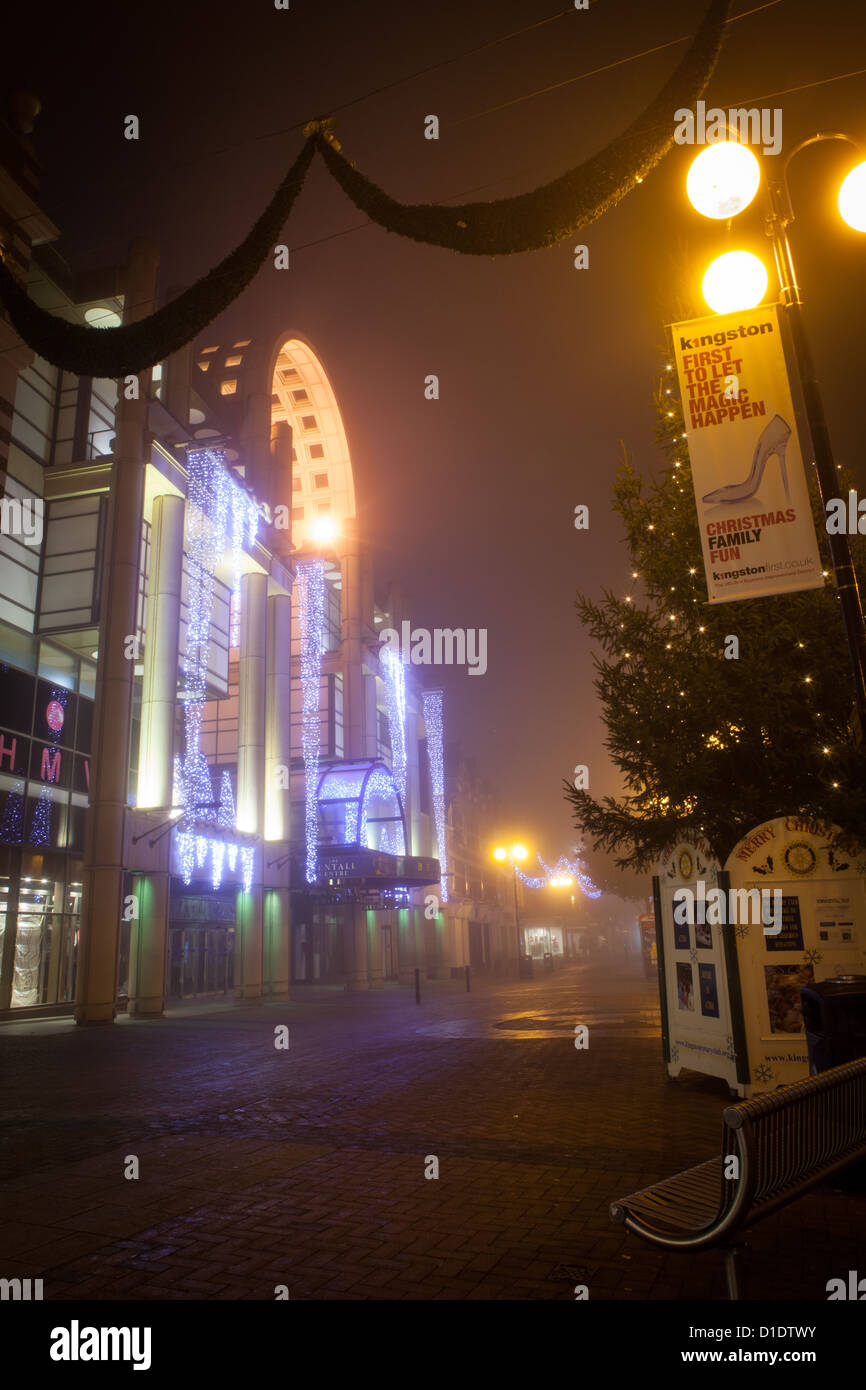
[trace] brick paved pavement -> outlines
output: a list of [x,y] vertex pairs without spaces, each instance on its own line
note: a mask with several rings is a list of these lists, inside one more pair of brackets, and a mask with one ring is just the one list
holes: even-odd
[[[468,996],[457,981],[430,982],[420,1009],[411,992],[394,986],[356,996],[337,989],[299,990],[291,1003],[240,1009],[221,1003],[182,1005],[157,1022],[121,1019],[112,1030],[79,1029],[66,1019],[0,1026],[2,1104],[0,1273],[44,1278],[46,1299],[273,1299],[275,1284],[287,1284],[292,1299],[572,1299],[575,1283],[587,1283],[592,1299],[724,1298],[720,1254],[676,1256],[653,1250],[609,1224],[608,1202],[716,1152],[727,1087],[694,1074],[668,1082],[661,1059],[656,988],[632,962],[610,964],[570,965],[552,977],[523,982],[475,980]],[[825,1282],[863,1265],[866,1195],[824,1187],[755,1228],[749,1262],[751,1298],[826,1299]],[[572,1044],[575,1022],[590,1024],[590,1048],[579,1053]],[[274,1027],[285,1022],[292,1032],[289,1051],[274,1050]],[[128,1154],[140,1160],[139,1180],[123,1177]],[[428,1154],[439,1158],[439,1180],[423,1177]]]

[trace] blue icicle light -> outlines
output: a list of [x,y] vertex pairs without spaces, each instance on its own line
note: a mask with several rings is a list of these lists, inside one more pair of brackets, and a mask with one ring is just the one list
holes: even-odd
[[317,793],[320,745],[320,680],[325,611],[324,560],[318,559],[298,565],[297,576],[302,702],[301,739],[305,773],[305,823],[306,857],[305,875],[307,883],[315,883],[318,869],[318,814]]
[[445,814],[444,709],[444,692],[440,690],[423,691],[423,712],[427,735],[427,746],[438,854],[441,872],[440,891],[441,901],[448,902],[448,882],[447,871],[448,865]]

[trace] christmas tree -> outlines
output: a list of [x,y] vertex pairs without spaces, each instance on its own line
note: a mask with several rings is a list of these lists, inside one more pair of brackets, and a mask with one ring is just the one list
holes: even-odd
[[[566,781],[576,827],[623,868],[645,870],[681,834],[704,835],[723,861],[742,835],[764,819],[800,813],[835,823],[866,845],[866,753],[853,728],[853,689],[839,604],[829,565],[825,516],[810,478],[816,531],[827,575],[823,589],[714,605],[708,604],[696,508],[680,404],[670,364],[656,392],[657,442],[666,460],[660,474],[647,484],[624,451],[613,490],[613,509],[622,523],[631,560],[621,595],[605,590],[600,601],[579,593],[575,604],[579,618],[601,650],[593,659],[612,759],[624,776],[624,795],[597,799]],[[865,541],[852,535],[851,545],[861,590]],[[846,497],[849,483],[839,469],[840,495]]]

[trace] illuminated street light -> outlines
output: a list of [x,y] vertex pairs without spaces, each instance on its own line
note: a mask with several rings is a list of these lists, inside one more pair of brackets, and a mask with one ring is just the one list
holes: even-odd
[[331,516],[319,516],[311,524],[311,534],[314,540],[322,545],[333,541],[339,533],[339,523]]
[[[779,173],[765,179],[765,230],[772,244],[780,292],[780,304],[789,332],[804,398],[822,507],[824,511],[837,490],[836,467],[821,395],[802,316],[802,302],[787,231],[794,218],[787,173],[793,158],[813,144],[833,140],[853,145],[861,156],[857,142],[843,132],[820,132],[797,143],[787,155]],[[753,154],[733,140],[710,145],[692,162],[687,177],[687,193],[694,207],[704,215],[715,219],[733,217],[753,200],[761,181],[761,169]],[[855,696],[857,742],[866,738],[866,622],[847,535],[829,533],[828,542],[849,655]],[[706,301],[716,313],[735,312],[757,306],[767,292],[767,272],[757,257],[739,250],[718,258],[706,271],[702,287]],[[843,180],[838,197],[839,214],[852,229],[866,232],[866,162],[860,161]]]
[[518,972],[519,978],[523,973],[522,967],[523,947],[519,919],[517,884],[518,869],[517,864],[526,860],[529,855],[528,849],[522,843],[516,843],[511,846],[510,852],[504,845],[497,846],[493,851],[493,858],[500,863],[507,861],[511,864],[513,876],[513,890],[515,923],[517,934],[517,954]]
[[854,167],[843,181],[838,194],[838,207],[841,217],[852,229],[866,233],[866,161]]
[[691,164],[687,178],[687,196],[697,211],[708,218],[727,219],[739,213],[752,202],[760,186],[761,172],[757,158],[747,147],[734,141],[724,141],[706,147]]
[[704,297],[711,309],[718,313],[727,313],[752,308],[758,305],[766,293],[769,281],[767,269],[758,257],[749,252],[738,250],[725,253],[710,264],[703,277],[702,288]]

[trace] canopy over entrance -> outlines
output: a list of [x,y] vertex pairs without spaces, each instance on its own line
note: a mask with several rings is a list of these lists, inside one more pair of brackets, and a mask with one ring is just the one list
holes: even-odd
[[359,760],[354,762],[345,762],[326,768],[320,777],[317,790],[319,845],[324,849],[343,846],[380,852],[398,856],[406,855],[406,834],[402,802],[391,772],[379,760]]

